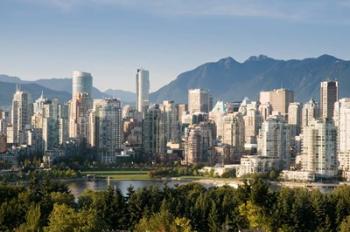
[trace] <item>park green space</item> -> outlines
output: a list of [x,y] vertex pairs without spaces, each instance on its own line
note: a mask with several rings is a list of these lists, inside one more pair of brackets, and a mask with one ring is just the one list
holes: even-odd
[[148,170],[142,169],[110,169],[108,170],[92,170],[82,171],[83,176],[84,175],[95,175],[96,177],[107,178],[108,176],[112,179],[119,180],[150,180],[151,178],[148,174]]

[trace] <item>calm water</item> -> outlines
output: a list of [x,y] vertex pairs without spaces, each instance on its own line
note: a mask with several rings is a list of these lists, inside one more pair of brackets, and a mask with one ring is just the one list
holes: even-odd
[[152,186],[157,186],[161,188],[166,185],[169,187],[174,187],[174,186],[186,184],[191,182],[191,180],[183,180],[179,181],[175,180],[168,181],[162,180],[156,180],[134,181],[130,181],[110,180],[109,182],[105,179],[97,179],[92,181],[82,180],[76,180],[68,182],[67,184],[70,190],[73,195],[78,196],[85,190],[89,189],[90,190],[99,191],[106,190],[109,185],[120,190],[123,195],[127,195],[127,190],[129,186],[133,186],[135,190],[140,188]]

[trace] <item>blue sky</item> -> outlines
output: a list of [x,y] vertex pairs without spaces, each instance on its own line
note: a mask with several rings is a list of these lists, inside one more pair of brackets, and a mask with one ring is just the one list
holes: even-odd
[[350,59],[350,0],[194,0],[29,0],[0,0],[0,73],[18,76],[24,79],[32,80],[40,78],[67,77],[76,69],[91,72],[94,77],[94,85],[102,89],[112,88],[130,90],[134,91],[136,68],[143,67],[150,70],[151,89],[155,90],[172,80],[180,73],[193,68],[203,63],[230,56],[239,61],[243,61],[252,55],[264,54],[276,58],[284,59],[314,57],[327,53],[343,59]]

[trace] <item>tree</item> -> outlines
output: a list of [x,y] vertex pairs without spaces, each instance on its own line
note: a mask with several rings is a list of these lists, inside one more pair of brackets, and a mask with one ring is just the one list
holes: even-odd
[[100,231],[97,226],[96,215],[94,211],[88,211],[84,210],[80,212],[77,212],[72,208],[64,204],[55,204],[52,212],[49,218],[49,225],[43,230],[46,232],[89,232]]
[[157,232],[190,232],[192,231],[189,220],[185,218],[176,218],[171,214],[170,214],[168,210],[163,207],[159,213],[154,213],[151,217],[147,218],[148,217],[143,217],[138,224],[137,223],[134,229],[135,232],[144,232],[148,231]]
[[346,217],[342,222],[340,226],[340,232],[346,232],[350,231],[350,215]]
[[36,204],[33,204],[29,209],[26,215],[26,222],[19,227],[16,231],[19,232],[38,232],[42,231],[40,223],[41,212],[40,209],[40,205]]
[[211,207],[208,218],[208,225],[211,232],[218,232],[222,230],[218,224],[218,212],[216,206],[216,204],[212,199],[211,203]]
[[249,229],[258,230],[256,229],[260,230],[263,229],[263,231],[270,231],[270,224],[269,218],[264,215],[264,210],[259,206],[254,204],[250,201],[249,201],[245,204],[243,204],[239,206],[239,210],[241,215],[247,219],[249,225]]

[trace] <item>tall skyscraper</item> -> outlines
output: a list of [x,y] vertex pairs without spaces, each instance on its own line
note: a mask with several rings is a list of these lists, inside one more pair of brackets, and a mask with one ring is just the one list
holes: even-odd
[[143,135],[142,136],[143,149],[146,154],[155,155],[164,154],[166,151],[166,146],[165,127],[164,122],[162,119],[162,113],[160,109],[159,105],[154,105],[149,108],[147,112],[145,112],[145,116],[143,121],[142,130]]
[[290,103],[288,109],[288,123],[291,127],[292,135],[295,136],[300,134],[301,130],[301,108],[300,103],[296,102],[292,102],[294,103]]
[[199,112],[204,112],[208,113],[210,109],[211,101],[208,91],[201,89],[189,89],[188,92],[188,109],[190,114],[196,113]]
[[92,97],[92,85],[93,79],[91,74],[86,72],[77,71],[73,71],[72,80],[72,93],[73,99],[77,94],[81,93],[85,93]]
[[334,103],[339,100],[338,99],[338,81],[322,81],[320,85],[320,117],[323,119],[331,119],[333,118],[334,108]]
[[122,123],[121,102],[116,99],[102,99],[104,100],[95,101],[93,109],[90,113],[89,120],[89,144],[92,146],[97,148],[97,151],[100,156],[102,162],[107,163],[113,162],[117,153],[121,147],[122,139]]
[[258,155],[261,156],[272,157],[280,160],[284,168],[288,168],[291,159],[290,154],[290,140],[291,142],[289,126],[281,115],[275,115],[270,117],[264,122],[263,122],[262,126],[259,132],[258,141]]
[[308,126],[303,129],[302,153],[304,157],[303,170],[313,172],[318,176],[323,177],[330,177],[335,176],[337,172],[336,145],[336,141],[337,133],[333,123],[329,121],[313,120]]
[[244,121],[242,115],[239,113],[231,113],[223,117],[223,132],[222,143],[234,147],[236,151],[244,151],[245,136],[244,133]]
[[79,93],[78,95],[77,93],[69,103],[69,137],[71,138],[86,139],[88,134],[88,125],[89,111],[92,107],[92,101],[90,97],[87,93]]
[[275,89],[271,91],[264,91],[260,92],[260,96],[259,100],[261,104],[267,104],[268,102],[271,104],[272,110],[273,111],[281,113],[283,116],[287,116],[288,112],[288,107],[291,102],[294,102],[294,92],[290,90],[282,88],[280,89]]
[[10,138],[9,143],[20,144],[24,144],[27,142],[26,139],[26,130],[29,126],[30,124],[31,112],[30,101],[30,96],[29,94],[18,89],[17,89],[13,97],[12,103],[11,116],[11,127],[12,127],[8,133],[10,132],[13,134],[7,137]]
[[184,115],[187,113],[188,109],[188,105],[186,104],[177,104],[176,106],[178,115],[177,118],[177,119],[181,124]]
[[137,97],[136,101],[137,109],[139,112],[143,113],[148,109],[149,105],[149,94],[150,88],[149,71],[142,69],[137,69],[136,80],[136,93]]
[[177,119],[178,114],[177,112],[177,108],[174,102],[175,101],[163,101],[163,103],[161,106],[162,118],[164,125],[164,131],[166,138],[167,142],[171,141],[172,142],[179,142],[180,138],[180,125],[178,120]]
[[333,117],[335,125],[337,129],[337,154],[338,166],[340,170],[346,171],[350,171],[350,98],[343,98],[335,103],[334,113],[334,117]]
[[69,138],[76,138],[81,140],[87,139],[88,133],[88,125],[89,111],[92,107],[92,75],[89,73],[78,71],[73,71],[72,87],[73,85],[72,94],[72,99],[69,103]]
[[245,127],[244,125],[245,131],[245,142],[249,144],[256,144],[256,137],[258,133],[259,129],[261,125],[261,116],[259,111],[258,110],[257,102],[252,102],[247,104],[245,110],[243,110],[243,107],[240,107],[240,110],[245,113],[244,117]]
[[184,148],[185,152],[185,156],[184,163],[187,164],[193,164],[204,163],[208,161],[210,151],[209,150],[210,147],[213,146],[214,136],[215,132],[214,131],[213,125],[207,122],[201,122],[201,123],[189,126],[185,135],[185,144]]
[[227,112],[225,103],[222,101],[217,101],[217,102],[214,107],[209,113],[209,119],[215,122],[216,128],[216,134],[218,138],[222,138],[223,136],[223,118],[224,116]]
[[318,118],[318,107],[316,102],[312,99],[311,98],[308,102],[303,105],[302,112],[302,128],[306,127],[307,126],[314,120]]

